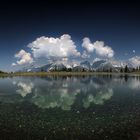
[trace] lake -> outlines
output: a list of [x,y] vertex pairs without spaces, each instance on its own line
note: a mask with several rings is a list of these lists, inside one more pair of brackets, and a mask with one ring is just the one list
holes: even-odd
[[0,139],[4,139],[21,140],[25,139],[34,140],[46,140],[50,139],[65,140],[79,140],[83,139],[88,140],[140,140],[140,76],[134,75],[129,76],[127,75],[94,75],[92,76],[55,76],[37,77],[33,76],[31,77],[27,76],[23,77],[1,77],[0,80]]

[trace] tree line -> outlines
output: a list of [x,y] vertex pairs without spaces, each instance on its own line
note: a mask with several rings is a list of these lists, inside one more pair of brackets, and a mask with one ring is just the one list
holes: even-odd
[[133,72],[140,72],[140,66],[139,66],[135,68],[130,68],[126,65],[125,67],[120,69],[120,70],[121,73],[126,72],[124,73]]

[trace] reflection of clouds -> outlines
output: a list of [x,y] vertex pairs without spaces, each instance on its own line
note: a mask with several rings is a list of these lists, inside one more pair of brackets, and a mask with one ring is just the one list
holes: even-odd
[[68,89],[58,89],[58,90],[52,93],[51,90],[49,93],[43,94],[38,94],[37,92],[36,97],[35,95],[32,99],[32,102],[36,105],[41,108],[53,108],[57,107],[62,109],[65,110],[70,110],[76,98],[76,96],[79,92],[79,90],[76,90],[70,93],[69,94]]
[[[34,97],[32,98],[32,102],[41,108],[53,108],[57,107],[62,109],[65,110],[70,110],[76,99],[76,95],[79,94],[81,94],[86,95],[86,99],[83,99],[83,106],[85,106],[89,107],[91,102],[92,102],[95,104],[103,104],[105,100],[109,100],[113,94],[113,90],[107,88],[107,83],[109,82],[106,82],[97,78],[86,77],[86,79],[79,77],[78,78],[74,77],[62,79],[60,77],[57,79],[47,80],[42,78],[38,79],[38,81],[36,84],[34,92]],[[104,89],[104,93],[102,90],[100,89]],[[98,93],[98,94],[95,93],[99,92]]]
[[[17,82],[17,86],[21,89],[16,90],[16,92],[22,96],[23,97],[24,97],[28,94],[31,93],[34,86],[32,82],[28,83],[28,84],[23,82],[19,82],[18,84]],[[15,81],[15,83],[16,83],[16,82]]]
[[99,105],[103,105],[105,100],[109,100],[113,95],[113,91],[112,88],[109,88],[109,84],[108,79],[106,79],[95,77],[90,77],[86,76],[88,77],[46,77],[38,78],[40,77],[35,78],[29,77],[31,78],[26,78],[18,79],[13,82],[19,89],[16,89],[16,92],[20,94],[22,97],[26,97],[27,94],[32,93],[33,93],[32,96],[28,96],[28,101],[29,101],[36,105],[40,108],[46,109],[51,108],[60,108],[63,110],[70,110],[72,106],[75,102],[78,94],[81,94],[77,97],[81,96],[80,101],[85,108],[86,108],[90,107],[91,103],[93,103]]
[[16,85],[16,81],[13,81],[13,85]]
[[[72,78],[67,78],[63,79],[60,77],[57,79],[49,79],[49,80],[42,78],[38,79],[35,84],[36,84],[34,92],[34,95],[32,99],[31,99],[33,103],[37,105],[38,107],[43,108],[53,108],[57,107],[62,109],[65,110],[70,110],[72,105],[74,104],[76,97],[77,94],[81,92],[80,91],[79,86],[76,85]],[[77,81],[75,78],[74,81],[76,80],[77,83]]]
[[88,108],[92,102],[93,103],[99,105],[103,105],[104,103],[104,101],[109,100],[113,95],[113,90],[112,89],[108,89],[103,91],[98,92],[95,96],[91,94],[87,95],[88,96],[84,99],[83,100],[83,106],[86,108]]
[[[101,105],[105,104],[106,101],[111,99],[113,95],[113,89],[116,94],[119,93],[127,93],[130,88],[131,93],[139,91],[140,87],[140,77],[129,77],[126,81],[125,78],[127,77],[121,76],[116,76],[109,78],[111,77],[105,76],[84,76],[75,77],[73,76],[69,77],[65,76],[55,77],[49,76],[51,77],[16,77],[12,79],[10,79],[8,91],[4,88],[0,91],[2,93],[15,93],[15,92],[19,94],[12,94],[10,97],[8,94],[5,96],[1,95],[0,97],[0,101],[4,102],[8,102],[12,103],[17,102],[22,102],[25,100],[27,100],[40,108],[46,109],[53,108],[60,108],[63,110],[69,110],[73,107],[78,105],[82,105],[85,109],[95,104],[97,105]],[[31,94],[28,97],[27,94]],[[21,96],[17,95],[20,94]],[[27,97],[25,98],[22,97]]]
[[131,82],[130,80],[128,84],[131,89],[136,90],[140,89],[140,80],[138,80],[135,78],[136,79],[131,79]]
[[111,89],[106,90],[108,91],[101,91],[95,96],[94,101],[95,104],[103,104],[105,100],[109,100],[113,95],[113,90]]

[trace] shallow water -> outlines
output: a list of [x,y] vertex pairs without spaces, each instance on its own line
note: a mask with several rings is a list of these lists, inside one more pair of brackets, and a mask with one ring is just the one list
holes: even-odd
[[46,140],[50,139],[67,140],[87,139],[98,140],[140,140],[140,76],[133,76],[107,75],[96,75],[94,76],[65,76],[55,77],[51,76],[43,77],[14,77],[0,78],[0,139],[21,139]]

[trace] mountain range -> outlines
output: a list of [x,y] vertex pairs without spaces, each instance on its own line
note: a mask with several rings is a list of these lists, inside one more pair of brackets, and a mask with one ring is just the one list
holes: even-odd
[[95,62],[91,63],[88,61],[83,61],[78,64],[73,64],[69,65],[65,63],[61,62],[57,62],[51,63],[41,66],[35,67],[37,66],[32,65],[27,67],[25,67],[18,71],[19,72],[35,72],[52,71],[105,71],[120,72],[120,70],[126,66],[126,64],[131,71],[134,68],[132,64],[128,62],[125,62],[113,60],[99,60],[97,61],[93,61]]

